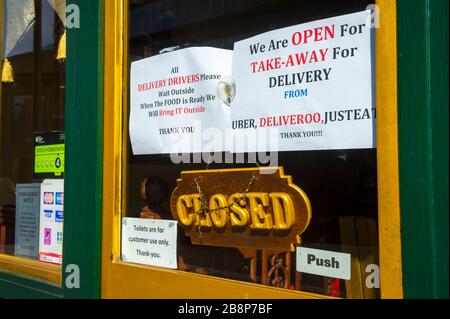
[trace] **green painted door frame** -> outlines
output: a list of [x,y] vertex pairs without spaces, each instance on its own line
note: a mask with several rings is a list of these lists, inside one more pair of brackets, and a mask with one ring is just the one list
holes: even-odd
[[[80,13],[80,29],[67,29],[66,92],[65,123],[66,140],[65,207],[64,225],[63,272],[62,288],[11,274],[0,273],[0,298],[100,298],[101,241],[102,175],[103,131],[103,50],[104,19],[103,0],[68,0],[66,5],[77,5]],[[69,289],[65,284],[67,276],[71,274],[65,272],[68,265],[77,265],[80,271],[80,288]]]
[[[398,0],[399,110],[399,144],[404,294],[406,298],[427,297],[448,298],[448,107],[448,0]],[[102,179],[103,101],[103,48],[104,20],[103,0],[68,0],[68,5],[75,4],[80,8],[81,29],[69,29],[67,34],[66,91],[66,154],[64,246],[63,284],[61,288],[13,275],[0,273],[0,297],[21,298],[100,298],[101,212]],[[64,271],[68,265],[77,265],[80,269],[80,289],[68,289],[65,284],[68,274]]]
[[[65,298],[99,298],[100,294],[102,201],[103,131],[103,71],[104,49],[103,43],[104,27],[104,11],[103,0],[68,0],[67,5],[77,5],[80,10],[80,29],[68,29],[67,47],[66,112],[66,159],[66,198],[64,239],[68,244],[64,246],[63,285]],[[65,284],[66,278],[69,274],[64,271],[68,265],[77,265],[80,270],[80,289],[68,289]]]
[[401,214],[404,291],[405,298],[448,298],[449,240],[449,225],[448,180],[449,176],[448,135],[449,98],[448,93],[448,14],[449,4],[448,0],[397,0],[398,5],[399,107],[399,145]]

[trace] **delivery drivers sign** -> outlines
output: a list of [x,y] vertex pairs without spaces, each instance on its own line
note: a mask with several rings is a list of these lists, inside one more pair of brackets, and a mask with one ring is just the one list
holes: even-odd
[[[233,61],[233,76],[236,83],[237,91],[231,114],[234,131],[237,137],[243,138],[250,131],[265,135],[267,130],[277,130],[278,151],[337,149],[362,149],[375,147],[374,129],[376,116],[373,91],[374,87],[372,72],[374,54],[372,50],[372,30],[370,26],[370,11],[356,13],[308,23],[269,32],[235,43]],[[238,151],[265,151],[265,149],[234,149]]]
[[376,111],[374,97],[374,73],[373,30],[370,23],[371,11],[355,13],[297,25],[265,33],[234,43],[234,51],[207,47],[195,47],[158,55],[133,63],[131,68],[130,139],[135,155],[170,153],[243,152],[328,150],[335,149],[366,149],[375,147],[375,129]]
[[171,197],[171,210],[174,217],[185,230],[186,235],[190,237],[193,244],[232,247],[250,247],[260,249],[294,250],[295,245],[300,243],[300,236],[306,229],[310,222],[312,212],[309,200],[305,193],[297,186],[293,184],[290,176],[285,176],[282,167],[272,168],[251,168],[220,170],[190,171],[183,172]]

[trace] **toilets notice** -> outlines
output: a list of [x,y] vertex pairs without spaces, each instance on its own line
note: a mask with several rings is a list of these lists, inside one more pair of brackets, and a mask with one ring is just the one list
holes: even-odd
[[139,219],[132,218],[122,218],[122,260],[126,262],[177,269],[177,222],[173,220]]

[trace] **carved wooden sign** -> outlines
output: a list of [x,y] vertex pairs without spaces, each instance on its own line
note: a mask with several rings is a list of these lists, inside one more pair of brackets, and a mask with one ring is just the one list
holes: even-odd
[[283,166],[273,168],[256,168],[192,171],[182,172],[177,187],[172,194],[170,205],[173,216],[185,230],[186,235],[190,237],[193,244],[229,247],[248,247],[260,249],[294,250],[295,244],[300,244],[300,236],[309,225],[311,217],[311,207],[309,199],[302,189],[292,183],[291,177],[284,175]]

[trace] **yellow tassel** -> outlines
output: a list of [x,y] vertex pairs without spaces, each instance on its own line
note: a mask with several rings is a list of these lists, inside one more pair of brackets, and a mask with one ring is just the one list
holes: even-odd
[[56,59],[60,62],[64,62],[66,59],[66,31],[65,31],[61,38],[59,42]]
[[6,57],[3,62],[2,75],[2,82],[5,83],[9,84],[14,83],[14,75],[12,66],[10,62]]

